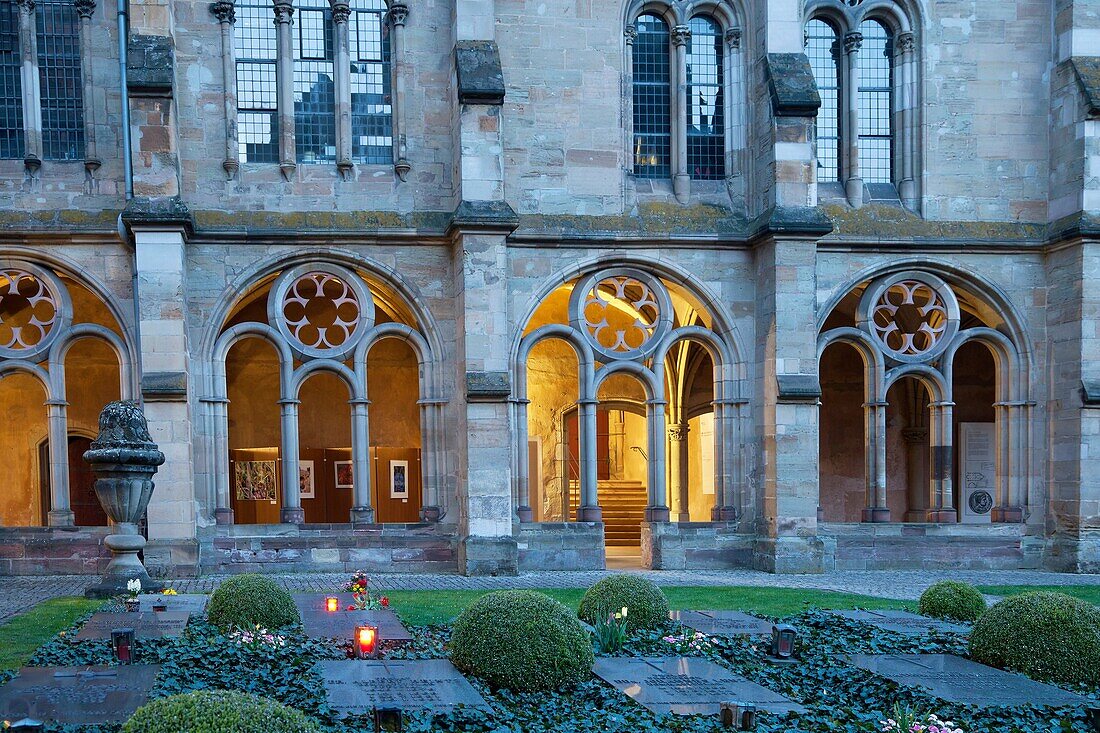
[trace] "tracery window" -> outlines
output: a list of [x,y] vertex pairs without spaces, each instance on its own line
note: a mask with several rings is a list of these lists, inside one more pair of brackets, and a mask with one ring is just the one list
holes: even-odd
[[299,163],[335,162],[336,158],[336,114],[333,21],[331,8],[327,0],[300,0],[294,20],[294,104],[296,159]]
[[643,14],[634,22],[637,35],[633,57],[634,137],[634,173],[639,178],[668,178],[671,171],[671,80],[669,54],[670,34],[666,22],[656,15]]
[[865,183],[891,183],[893,179],[893,72],[891,60],[893,53],[891,33],[877,20],[867,20],[860,24],[859,32],[863,38],[859,56],[859,146],[860,168]]
[[723,39],[718,24],[709,16],[697,16],[690,21],[691,34],[687,62],[687,84],[688,122],[687,126],[688,168],[691,177],[697,179],[717,180],[725,177],[725,152],[724,137],[725,121],[724,106]]

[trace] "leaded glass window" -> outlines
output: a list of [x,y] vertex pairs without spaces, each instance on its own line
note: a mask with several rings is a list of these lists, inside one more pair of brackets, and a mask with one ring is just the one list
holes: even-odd
[[236,5],[236,21],[234,25],[235,44],[237,52],[238,142],[241,162],[273,163],[279,161],[276,67],[277,47],[273,9],[271,3]]
[[892,183],[893,133],[892,106],[892,39],[887,29],[876,20],[867,20],[860,24],[859,30],[863,37],[862,45],[858,55],[858,114],[859,132],[858,139],[860,176],[865,183]]
[[82,160],[84,156],[84,130],[79,29],[79,20],[73,2],[57,0],[39,0],[36,5],[37,46],[41,96],[43,158],[50,160]]
[[296,160],[300,163],[336,162],[334,31],[331,8],[327,0],[306,0],[298,4],[294,22],[294,100]]
[[389,37],[385,21],[386,6],[384,0],[353,0],[349,29],[349,39],[351,63],[352,160],[357,163],[383,164],[392,162],[392,111]]
[[687,136],[688,168],[693,179],[714,180],[725,178],[724,111],[723,43],[719,26],[712,18],[701,16],[692,19],[690,23],[691,35],[687,56]]
[[823,182],[840,180],[838,163],[840,142],[838,125],[839,85],[838,73],[839,41],[835,28],[820,19],[815,19],[807,23],[805,31],[806,50],[821,99],[821,105],[816,120],[818,181]]
[[15,3],[10,0],[0,0],[0,158],[22,158],[24,154],[21,78],[20,73],[20,56],[18,32],[18,11]]
[[633,53],[633,96],[634,172],[638,178],[670,178],[671,138],[670,106],[671,102],[670,55],[670,32],[664,20],[652,14],[643,14],[636,19],[635,28],[637,32]]

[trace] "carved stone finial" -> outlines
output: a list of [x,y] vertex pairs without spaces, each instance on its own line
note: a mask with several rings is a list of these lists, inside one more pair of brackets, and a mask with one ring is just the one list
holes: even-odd
[[387,17],[392,26],[405,26],[407,22],[409,11],[408,5],[403,2],[395,2],[390,5]]
[[624,28],[624,35],[626,44],[632,46],[636,40],[638,35],[637,28],[633,25],[629,25]]
[[911,53],[915,48],[915,34],[911,32],[907,32],[898,35],[896,43],[899,52],[904,54]]
[[727,30],[724,37],[728,47],[732,49],[740,49],[742,38],[742,30],[739,28],[732,28]]
[[288,25],[292,22],[292,18],[294,11],[293,5],[286,0],[274,0],[273,4],[274,14],[274,21],[276,25],[286,24]]
[[863,39],[863,34],[857,31],[846,33],[843,40],[844,48],[844,53],[849,54],[858,51],[861,47]]
[[672,28],[671,35],[672,43],[676,46],[683,46],[688,44],[691,38],[691,30],[689,26],[683,25],[679,25]]
[[106,405],[99,416],[99,434],[91,444],[88,453],[93,454],[98,451],[122,448],[148,450],[159,454],[159,461],[153,465],[163,464],[164,456],[160,454],[152,440],[144,413],[135,401],[113,401]]
[[220,23],[227,24],[233,24],[235,21],[235,7],[233,3],[227,0],[219,0],[210,4],[210,11]]
[[351,12],[350,5],[344,0],[332,0],[331,4],[333,21],[336,23],[346,23],[349,21]]
[[411,171],[411,164],[405,158],[401,158],[394,164],[395,173],[402,182],[406,181],[408,173]]
[[93,15],[96,8],[96,4],[95,0],[74,0],[74,6],[80,18],[91,18]]

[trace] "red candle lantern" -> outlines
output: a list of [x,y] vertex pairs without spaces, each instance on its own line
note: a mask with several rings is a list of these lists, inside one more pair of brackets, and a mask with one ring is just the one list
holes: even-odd
[[112,630],[111,635],[112,645],[117,661],[122,664],[131,664],[134,660],[134,629],[130,628]]
[[334,596],[329,596],[331,597],[326,597],[325,602],[326,611],[330,612],[334,612],[338,611],[340,607],[340,603],[339,598]]
[[366,625],[356,627],[355,632],[355,640],[356,654],[359,659],[365,659],[374,658],[377,654],[378,632],[378,627]]

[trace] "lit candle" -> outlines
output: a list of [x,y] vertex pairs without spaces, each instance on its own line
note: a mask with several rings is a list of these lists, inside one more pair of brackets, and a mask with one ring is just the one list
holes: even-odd
[[335,612],[339,610],[340,603],[338,597],[326,597],[326,610],[329,612]]
[[355,637],[357,657],[361,659],[372,658],[376,656],[377,649],[378,633],[377,627],[371,626],[358,626],[355,631]]
[[134,630],[130,628],[112,630],[111,635],[112,644],[116,658],[121,664],[129,664],[133,662],[133,650]]

